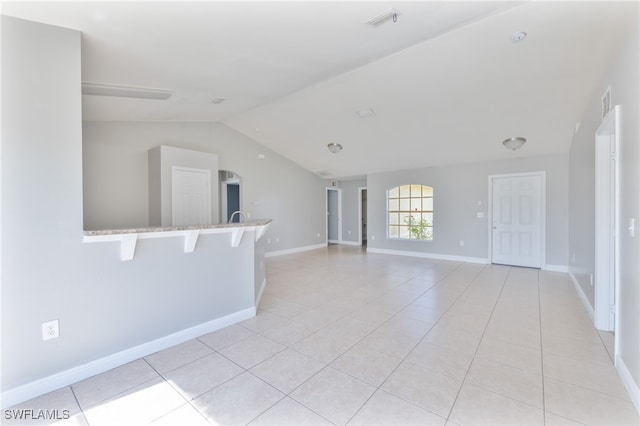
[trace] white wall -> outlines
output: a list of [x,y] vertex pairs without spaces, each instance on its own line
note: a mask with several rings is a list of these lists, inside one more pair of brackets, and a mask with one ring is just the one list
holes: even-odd
[[[325,184],[323,180],[281,156],[222,124],[210,123],[134,122],[83,122],[84,215],[85,229],[99,229],[148,225],[149,215],[148,204],[149,196],[147,151],[159,145],[164,145],[218,154],[219,169],[233,171],[242,178],[242,209],[253,218],[273,218],[267,237],[272,242],[265,247],[267,252],[292,249],[325,243],[326,214],[325,209]],[[263,154],[265,158],[260,160],[259,154]]]
[[[568,189],[568,157],[564,155],[550,156],[446,166],[375,174],[367,176],[368,200],[368,248],[426,253],[484,260],[489,259],[487,213],[488,211],[488,175],[542,171],[546,171],[546,266],[566,268],[568,247],[567,239]],[[407,241],[386,239],[386,191],[390,188],[406,184],[420,184],[434,187],[434,241]],[[484,218],[478,219],[475,214],[479,211],[484,212]],[[461,239],[466,243],[462,248],[458,243]]]
[[[200,236],[194,253],[184,254],[182,238],[153,239],[138,241],[134,260],[126,262],[119,261],[119,243],[83,243],[83,212],[80,32],[2,16],[1,39],[2,79],[1,180],[2,228],[0,310],[2,358],[0,368],[3,405],[9,405],[34,396],[33,392],[45,392],[79,379],[77,369],[123,351],[254,307],[254,280],[259,281],[265,271],[255,271],[253,233],[247,233],[231,255],[227,234]],[[41,323],[59,319],[60,338],[42,342]],[[145,148],[136,159],[146,164]],[[146,218],[147,212],[134,206],[134,211]],[[210,127],[204,127],[205,135],[210,135]],[[139,183],[122,179],[134,186]],[[124,170],[129,160],[123,158]],[[106,166],[117,168],[118,162]]]
[[636,230],[636,236],[632,238],[626,230],[630,218],[636,218],[636,225],[640,219],[640,127],[638,117],[640,117],[639,100],[640,30],[637,21],[624,46],[617,53],[610,69],[600,82],[581,120],[581,126],[572,143],[570,154],[570,216],[569,237],[570,259],[575,253],[575,261],[570,263],[570,272],[574,275],[590,304],[594,307],[594,288],[590,285],[589,274],[594,273],[595,239],[594,235],[595,223],[594,217],[595,207],[595,132],[601,122],[601,95],[611,86],[612,105],[622,105],[622,140],[619,154],[620,160],[620,223],[619,256],[620,268],[619,311],[620,329],[616,331],[620,342],[619,355],[635,386],[635,405],[640,409],[638,389],[640,384],[640,232]]

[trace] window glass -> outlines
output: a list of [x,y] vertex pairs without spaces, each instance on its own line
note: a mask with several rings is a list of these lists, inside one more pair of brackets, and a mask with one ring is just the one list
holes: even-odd
[[398,186],[390,189],[387,193],[388,225],[388,238],[392,239],[433,240],[433,188],[428,186],[414,184]]

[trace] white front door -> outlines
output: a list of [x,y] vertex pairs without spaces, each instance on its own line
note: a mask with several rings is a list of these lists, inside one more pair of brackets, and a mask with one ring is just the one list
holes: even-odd
[[172,166],[172,226],[193,225],[202,225],[211,223],[211,207],[210,172],[209,170]]
[[494,176],[490,178],[492,198],[492,221],[491,244],[492,263],[519,266],[541,268],[542,260],[543,177],[542,173],[532,174]]

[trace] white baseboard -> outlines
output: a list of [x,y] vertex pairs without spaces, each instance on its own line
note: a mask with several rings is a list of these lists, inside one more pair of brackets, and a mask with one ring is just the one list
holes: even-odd
[[637,411],[640,415],[640,388],[638,384],[634,382],[633,378],[622,358],[620,356],[616,356],[615,362],[615,366],[628,393]]
[[568,265],[559,265],[545,264],[541,269],[546,271],[555,272],[567,273],[569,272],[568,267]]
[[258,295],[256,299],[256,310],[259,306],[264,293],[264,291],[266,287],[266,278],[265,278],[262,283]]
[[351,241],[343,240],[338,243],[342,245],[357,246],[362,246],[362,243],[360,243],[356,241]]
[[488,264],[490,261],[486,258],[469,257],[422,252],[393,250],[373,248],[367,248],[367,252],[372,253],[386,254],[433,259],[473,263],[484,264]]
[[327,247],[327,243],[321,243],[321,244],[306,246],[290,249],[275,251],[265,253],[266,258],[284,255],[297,253]]
[[569,276],[574,285],[579,297],[583,304],[592,322],[593,322],[594,318],[594,309],[589,302],[580,285],[573,273],[569,271]]
[[1,409],[9,407],[64,387],[154,353],[250,318],[256,316],[256,307],[251,307],[214,320],[185,329],[169,335],[142,344],[69,369],[2,392],[0,396],[0,403]]

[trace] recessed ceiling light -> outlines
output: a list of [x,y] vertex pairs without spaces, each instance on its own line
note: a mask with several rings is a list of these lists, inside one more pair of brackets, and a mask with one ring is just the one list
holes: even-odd
[[221,97],[217,97],[213,99],[212,98],[211,103],[216,104],[220,104],[224,102],[228,98]]
[[513,43],[517,43],[521,42],[526,39],[527,35],[527,33],[523,31],[517,31],[511,34],[511,40]]
[[365,118],[370,117],[375,115],[375,111],[371,108],[367,108],[355,112],[361,118]]
[[389,21],[397,22],[397,19],[401,12],[394,8],[391,8],[381,14],[374,17],[368,20],[366,23],[375,27],[379,26]]
[[82,85],[82,94],[89,95],[124,97],[146,99],[165,100],[172,96],[173,92],[171,90],[137,87],[112,85],[106,84],[83,82]]

